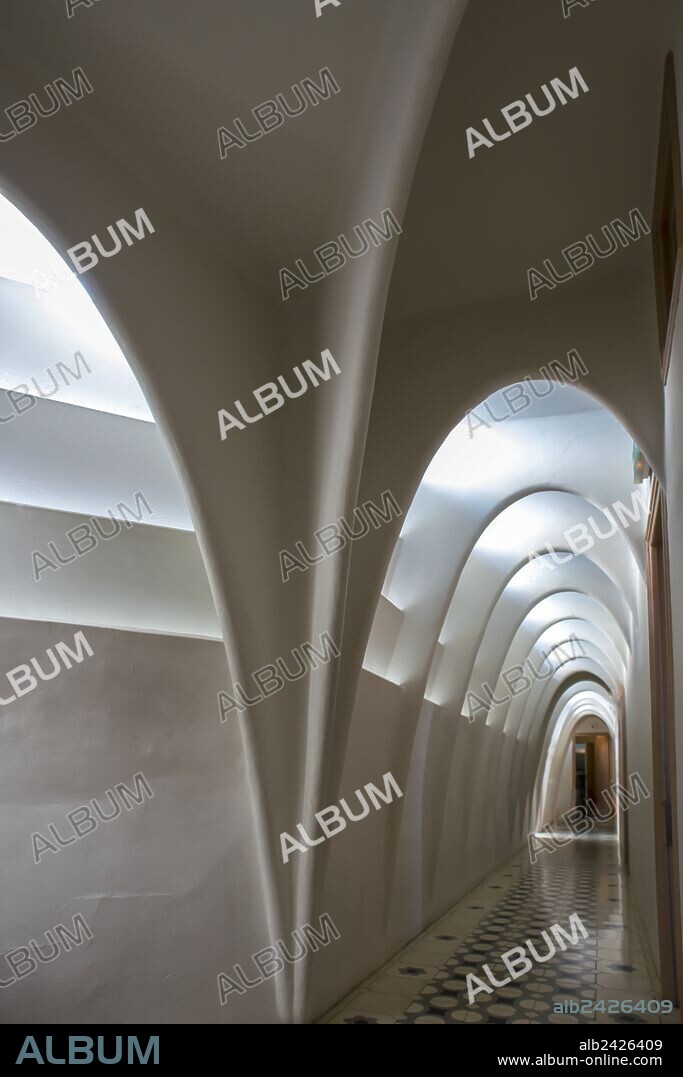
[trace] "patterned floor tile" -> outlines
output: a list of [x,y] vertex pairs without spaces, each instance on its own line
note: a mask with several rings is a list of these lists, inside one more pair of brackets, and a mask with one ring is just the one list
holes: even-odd
[[[333,1023],[366,1023],[384,1022],[406,1024],[576,1024],[657,1024],[660,1016],[647,1012],[609,1014],[594,1010],[594,1005],[615,1001],[653,1000],[658,997],[650,959],[631,912],[627,878],[617,862],[615,837],[605,834],[576,840],[531,866],[525,851],[461,901],[356,994],[336,1007]],[[589,936],[573,943],[569,917],[577,913]],[[478,978],[470,980],[474,998],[470,1004],[467,976]],[[583,1003],[590,1006],[590,1012],[574,1010]],[[508,951],[513,973],[502,958]],[[532,962],[526,969],[522,956]]]

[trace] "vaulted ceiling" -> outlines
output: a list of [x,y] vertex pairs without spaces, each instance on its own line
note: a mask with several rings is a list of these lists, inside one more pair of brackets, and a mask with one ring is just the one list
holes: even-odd
[[[588,367],[584,388],[611,413],[585,409],[522,421],[545,443],[542,423],[597,423],[609,444],[604,477],[618,471],[617,495],[627,487],[629,438],[635,438],[662,477],[662,407],[648,240],[641,241],[530,303],[526,270],[636,206],[650,214],[663,64],[671,36],[669,0],[601,0],[563,20],[559,1],[349,0],[316,19],[312,0],[205,0],[193,6],[173,0],[103,0],[68,20],[59,4],[22,0],[3,17],[0,111],[81,65],[94,92],[1,146],[1,190],[61,252],[143,206],[155,234],[100,265],[82,279],[142,389],[178,476],[201,549],[233,679],[241,679],[299,643],[329,631],[342,647],[340,661],[241,719],[272,937],[309,914],[321,892],[328,849],[284,867],[278,860],[278,832],[336,799],[368,639],[400,526],[396,522],[283,586],[277,554],[389,488],[407,513],[430,461],[464,415],[491,394],[577,348]],[[402,222],[402,236],[283,304],[278,270],[389,206]],[[221,442],[216,412],[328,347],[342,370],[339,378]],[[464,130],[576,65],[590,92],[470,161]],[[215,130],[325,67],[330,68],[342,91],[251,145],[220,158]],[[552,442],[559,457],[533,456],[530,486],[494,490],[512,500],[536,483],[560,492],[538,505],[545,519],[554,519],[567,490],[592,503],[613,500],[581,447]],[[483,480],[458,516],[458,542],[445,575],[454,584],[466,553],[487,565],[485,527],[496,512]],[[307,1010],[307,972],[295,965],[276,984],[282,1013],[299,1016]],[[523,622],[524,604],[502,633],[496,660],[481,653],[481,675],[494,678]],[[569,592],[600,592],[601,570],[595,563],[562,585]],[[445,521],[456,502],[428,486],[414,502],[437,498]],[[569,596],[561,613],[573,620],[589,614],[582,599]],[[447,621],[451,590],[430,596],[443,615],[435,635]],[[436,635],[419,659],[425,686]],[[514,569],[518,550],[498,564],[503,578]],[[104,425],[88,434],[96,452]]]

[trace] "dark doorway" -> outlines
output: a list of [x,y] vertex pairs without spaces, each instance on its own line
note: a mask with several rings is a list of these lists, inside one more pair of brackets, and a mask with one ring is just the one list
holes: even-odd
[[574,739],[574,806],[585,808],[589,814],[598,821],[611,813],[613,809],[609,796],[611,777],[613,765],[611,737],[606,733],[585,733],[577,734]]
[[658,480],[653,477],[647,533],[649,632],[651,683],[655,852],[661,975],[663,997],[679,1005],[683,978],[681,949],[680,902],[678,875],[678,839],[677,830],[673,666],[666,500]]
[[577,738],[574,743],[574,801],[576,807],[585,807],[589,794],[588,790],[589,784],[589,773],[591,761],[591,744],[582,739]]

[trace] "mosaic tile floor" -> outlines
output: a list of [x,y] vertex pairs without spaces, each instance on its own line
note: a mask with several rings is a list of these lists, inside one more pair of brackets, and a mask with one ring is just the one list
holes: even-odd
[[[376,974],[363,983],[322,1019],[324,1023],[368,1024],[555,1023],[642,1024],[681,1021],[677,1010],[668,1016],[651,1013],[575,1014],[553,1012],[555,1004],[566,1001],[653,1000],[660,999],[657,975],[631,909],[627,878],[618,863],[616,840],[610,832],[575,840],[553,854],[542,854],[532,867],[526,850],[484,882]],[[466,978],[471,972],[490,985],[482,966],[487,963],[497,982],[509,976],[500,955],[530,939],[541,957],[549,952],[541,933],[556,923],[568,930],[568,916],[577,912],[590,935],[556,954],[490,994],[481,991],[469,1005]]]

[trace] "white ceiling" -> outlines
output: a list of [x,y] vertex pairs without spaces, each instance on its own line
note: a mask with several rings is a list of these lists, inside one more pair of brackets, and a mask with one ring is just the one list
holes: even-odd
[[[31,379],[46,391],[53,391],[54,384],[46,371],[61,362],[74,369],[74,352],[80,351],[92,372],[67,384],[58,376],[59,388],[50,399],[149,422],[154,421],[144,396],[121,349],[77,276],[32,223],[4,197],[0,195],[0,320],[3,332],[0,341],[0,388],[9,389],[27,383],[37,396],[38,390]],[[44,287],[49,280],[59,284],[53,289]]]
[[[136,491],[142,492],[154,511],[141,524],[192,531],[193,523],[172,462],[142,392],[123,353],[82,284],[39,231],[16,207],[0,194],[0,325],[0,415],[3,419],[0,429],[0,502],[86,515],[120,515],[115,507],[122,501],[132,507]],[[26,387],[37,402],[31,406],[6,392]],[[45,279],[59,282],[55,289],[44,290]]]

